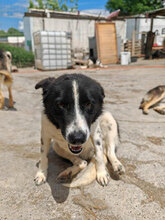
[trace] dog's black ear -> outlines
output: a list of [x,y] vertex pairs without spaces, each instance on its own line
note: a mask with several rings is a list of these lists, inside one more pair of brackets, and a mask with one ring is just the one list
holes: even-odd
[[35,85],[35,89],[43,88],[41,89],[46,90],[50,84],[54,82],[55,80],[55,78],[54,77],[51,77],[44,79],[40,81]]
[[96,94],[97,92],[97,97],[98,97],[100,102],[102,103],[105,97],[104,90],[102,86],[98,83],[97,89],[96,92],[97,90]]
[[105,96],[105,95],[103,87],[101,85],[101,94],[103,100]]

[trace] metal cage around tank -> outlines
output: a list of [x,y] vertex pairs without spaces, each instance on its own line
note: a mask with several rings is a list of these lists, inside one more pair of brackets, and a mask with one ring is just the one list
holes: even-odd
[[65,32],[42,31],[37,31],[39,32],[35,32],[33,36],[34,38],[35,58],[35,67],[42,70],[48,70],[65,69],[70,68],[72,65],[71,50],[71,33]]

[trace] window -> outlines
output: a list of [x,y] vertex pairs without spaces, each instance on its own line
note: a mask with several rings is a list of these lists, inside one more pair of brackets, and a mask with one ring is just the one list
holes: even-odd
[[162,34],[165,35],[165,28],[162,28]]

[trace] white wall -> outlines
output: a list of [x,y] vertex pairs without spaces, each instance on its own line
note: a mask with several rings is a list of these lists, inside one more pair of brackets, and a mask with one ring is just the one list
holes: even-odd
[[[27,43],[27,39],[32,41],[32,48],[34,52],[33,40],[32,36],[34,32],[43,30],[50,31],[62,31],[71,32],[72,34],[72,48],[73,50],[77,49],[81,49],[87,51],[85,52],[89,52],[89,37],[90,39],[95,37],[95,20],[79,19],[71,19],[65,18],[67,19],[55,18],[51,18],[31,17],[24,17],[24,32],[26,40],[26,49],[28,49]],[[124,39],[126,34],[125,31],[125,22],[123,21],[115,21],[116,25],[117,35],[122,37],[120,39]],[[94,48],[94,51],[96,51],[96,48]]]
[[[162,36],[162,28],[165,28],[165,19],[161,19],[155,18],[153,22],[153,31],[154,33],[157,29],[160,36],[161,34]],[[151,19],[141,19],[139,31],[141,32],[144,31],[149,31],[150,29]]]
[[86,51],[90,50],[89,49],[89,42],[88,38],[90,37],[94,37],[95,35],[95,21],[93,20],[86,20],[66,19],[62,19],[44,18],[35,17],[31,18],[31,29],[30,26],[30,17],[25,17],[24,20],[24,25],[26,41],[30,39],[30,35],[37,31],[43,30],[50,31],[62,31],[71,32],[72,34],[72,48],[74,49],[78,48],[79,49],[83,49]]
[[[151,19],[149,18],[140,18],[142,19],[137,19],[137,31],[138,33],[147,32],[150,30]],[[126,24],[127,24],[126,27],[126,33],[127,31],[126,36],[129,41],[130,40],[132,39],[132,32],[135,28],[135,20],[134,18],[132,19],[127,19]],[[157,29],[159,33],[159,36],[162,36],[162,28],[165,28],[165,19],[161,19],[155,18],[154,20],[153,27],[153,31],[154,33]],[[140,39],[141,39],[141,34],[137,35],[137,38]]]
[[25,37],[23,36],[20,36],[16,37],[8,37],[8,42],[11,43],[24,43],[25,41]]

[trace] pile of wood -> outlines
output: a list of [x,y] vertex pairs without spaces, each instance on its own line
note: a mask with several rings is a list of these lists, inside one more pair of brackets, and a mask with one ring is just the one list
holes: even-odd
[[142,53],[142,45],[141,40],[138,40],[134,41],[134,43],[130,40],[128,40],[124,45],[124,51],[128,51],[131,52],[131,56],[140,56]]

